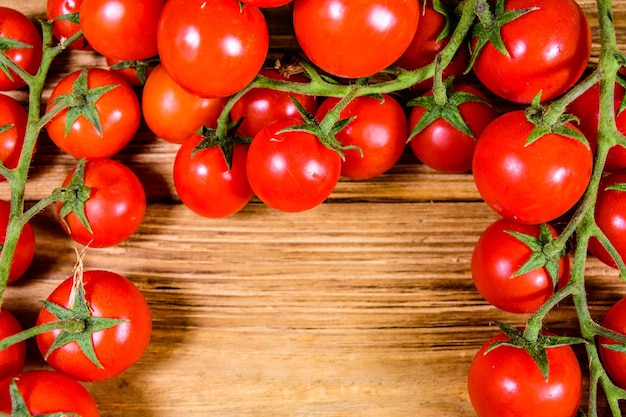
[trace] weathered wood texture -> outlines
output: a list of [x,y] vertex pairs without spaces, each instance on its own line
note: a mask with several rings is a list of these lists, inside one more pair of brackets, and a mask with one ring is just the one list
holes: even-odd
[[[198,218],[177,201],[170,170],[177,147],[155,137],[144,127],[132,144],[117,157],[135,169],[145,185],[150,202],[145,221],[136,235],[116,248],[87,250],[85,268],[114,270],[132,279],[146,295],[153,312],[154,330],[151,346],[138,364],[123,375],[106,382],[86,384],[98,402],[103,416],[273,416],[441,417],[474,415],[466,393],[466,374],[472,355],[495,331],[492,323],[497,319],[521,325],[526,317],[501,313],[484,302],[472,285],[469,264],[472,248],[482,230],[496,217],[478,197],[470,175],[440,175],[424,167],[407,154],[392,171],[372,181],[343,181],[325,205],[301,214],[278,213],[255,201],[232,218],[213,220]],[[42,299],[72,271],[75,253],[49,208],[34,220],[39,249],[29,275],[8,290],[4,305],[18,314],[24,326],[32,325]],[[62,154],[42,135],[27,192],[28,200],[38,200],[59,185],[75,161]],[[624,295],[625,288],[614,272],[591,259],[588,268],[589,292],[594,314],[600,317],[612,302]],[[50,85],[64,74],[85,65],[103,65],[102,59],[94,54],[74,52],[61,56],[50,77]],[[550,315],[548,326],[557,332],[576,332],[576,316],[567,303]],[[273,52],[296,47],[288,25],[274,19]],[[0,4],[18,8],[31,16],[43,16],[46,0],[1,0]],[[29,368],[45,367],[31,342]],[[626,2],[615,1],[615,10],[621,24],[626,16]],[[579,1],[596,27],[593,1]],[[617,27],[621,41],[626,41],[625,24]],[[1,184],[0,196],[8,197],[7,184]]]

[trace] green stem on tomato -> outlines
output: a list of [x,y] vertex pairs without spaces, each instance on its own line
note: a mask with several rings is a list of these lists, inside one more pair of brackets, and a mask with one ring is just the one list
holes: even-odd
[[0,340],[0,351],[4,350],[11,346],[24,341],[41,334],[56,330],[62,330],[73,333],[80,333],[85,331],[85,321],[74,318],[63,320],[50,322],[28,328],[10,336],[8,336]]

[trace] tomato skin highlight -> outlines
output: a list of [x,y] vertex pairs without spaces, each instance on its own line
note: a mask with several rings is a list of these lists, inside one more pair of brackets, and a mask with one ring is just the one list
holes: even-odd
[[162,65],[157,65],[149,75],[144,86],[142,96],[142,110],[145,122],[153,133],[162,139],[175,144],[181,144],[191,137],[200,128],[204,126],[217,127],[217,120],[228,98],[204,98],[193,94],[183,88],[172,79]]
[[[394,166],[401,156],[406,146],[406,139],[408,135],[408,127],[405,112],[401,105],[391,95],[383,95],[382,99],[375,97],[362,96],[353,100],[340,112],[340,119],[355,118],[335,136],[343,146],[358,146],[363,155],[357,149],[350,149],[344,150],[345,159],[342,164],[341,175],[347,178],[358,179],[369,179],[385,173]],[[326,114],[340,101],[336,98],[327,98],[321,104],[316,114],[316,118],[321,121]]]
[[[521,314],[534,312],[550,297],[554,294],[554,287],[552,279],[545,267],[539,268],[516,277],[512,277],[531,257],[532,251],[528,246],[507,232],[512,231],[536,237],[540,236],[540,226],[523,224],[500,218],[487,227],[480,237],[474,248],[471,260],[472,277],[476,287],[487,302],[504,311]],[[569,280],[571,271],[569,257],[566,253],[559,261],[558,288],[563,287]],[[558,233],[552,227],[548,226],[554,238]]]
[[[129,167],[117,161],[106,159],[88,161],[85,165],[85,185],[91,188],[91,194],[85,205],[85,215],[90,224],[93,234],[85,227],[75,213],[70,213],[65,219],[68,226],[61,222],[62,227],[75,242],[95,248],[111,247],[121,243],[130,237],[139,227],[144,217],[146,209],[146,195],[142,184],[139,179]],[[63,187],[68,185],[74,170],[67,175]],[[59,217],[62,204],[57,202],[57,217]]]
[[[30,48],[16,48],[5,51],[6,56],[16,64],[30,74],[34,75],[37,71],[41,62],[42,56],[42,40],[38,30],[34,23],[25,15],[19,11],[8,7],[4,7],[0,6],[0,38],[9,38],[33,46]],[[18,89],[25,86],[26,82],[12,70],[8,70],[12,77],[7,76],[4,71],[0,71],[0,91],[8,91]]]
[[[0,380],[20,372],[24,366],[26,355],[26,342],[22,341],[7,348],[0,351]],[[13,335],[22,331],[22,326],[11,312],[5,308],[1,308],[0,311],[0,340]]]
[[[116,326],[93,333],[92,338],[97,358],[104,368],[99,368],[86,357],[76,342],[72,342],[51,352],[46,361],[56,370],[80,381],[103,381],[119,375],[136,363],[143,355],[149,343],[152,330],[151,313],[147,302],[140,290],[128,279],[116,273],[103,270],[83,271],[85,298],[89,304],[93,317],[105,317],[126,320]],[[48,296],[47,300],[69,309],[73,283],[73,275],[64,281]],[[42,355],[46,354],[61,331],[51,331],[36,336],[37,344]],[[37,320],[37,325],[58,321],[45,307],[40,310]]]
[[6,378],[0,381],[0,412],[11,414],[11,400],[9,390],[11,380],[15,379],[18,389],[23,397],[29,412],[34,416],[53,413],[74,413],[83,417],[99,417],[100,413],[93,397],[80,383],[68,376],[49,370],[29,370]]
[[80,9],[80,21],[85,39],[93,49],[106,57],[127,61],[148,59],[158,54],[157,41],[157,31],[159,19],[166,0],[83,0]]
[[582,373],[576,356],[570,345],[548,348],[547,353],[550,374],[548,381],[545,380],[538,366],[527,352],[520,348],[504,345],[487,352],[486,351],[494,342],[507,339],[504,334],[499,333],[482,346],[475,355],[471,363],[468,375],[468,392],[473,407],[479,417],[575,417],[582,397]]
[[[108,158],[118,153],[133,139],[139,128],[141,120],[141,108],[136,94],[131,86],[119,75],[110,70],[99,68],[89,68],[87,74],[88,88],[107,86],[117,86],[101,96],[95,103],[95,107],[99,115],[102,128],[102,136],[95,127],[85,116],[79,116],[66,136],[66,120],[68,109],[64,109],[46,124],[46,129],[50,138],[60,149],[78,159],[82,158],[93,159]],[[75,81],[81,75],[81,69],[69,74],[59,81],[52,91],[46,110],[48,112],[54,107],[53,100],[61,95],[71,93]]]
[[236,213],[246,206],[252,197],[252,191],[249,184],[246,169],[246,161],[248,145],[234,145],[232,166],[230,170],[222,152],[218,147],[214,147],[193,152],[195,148],[204,138],[199,135],[194,135],[184,142],[179,149],[174,162],[173,171],[174,184],[181,200],[190,210],[204,217],[213,218],[220,218],[229,216]]
[[536,7],[538,8],[504,25],[501,32],[503,40],[510,57],[502,55],[490,42],[481,50],[473,66],[473,71],[481,82],[494,93],[507,100],[518,103],[529,103],[541,91],[541,101],[546,101],[561,95],[577,82],[586,68],[591,54],[591,30],[584,13],[578,4],[573,0],[506,0],[504,10],[519,10]]
[[[543,136],[531,144],[525,145],[534,125],[526,119],[524,110],[514,110],[498,117],[487,126],[479,138],[474,153],[472,168],[475,184],[484,201],[495,211],[503,217],[523,223],[534,224],[546,223],[564,214],[576,204],[585,191],[591,176],[593,157],[589,146],[575,139],[551,133]],[[572,124],[568,124],[572,129],[576,129]]]
[[392,65],[408,47],[417,29],[420,15],[418,1],[410,0],[294,0],[293,21],[296,38],[303,51],[309,59],[323,70],[338,77],[347,78],[358,78],[372,75]]
[[279,119],[269,124],[258,133],[253,140],[248,151],[247,166],[248,178],[253,191],[260,200],[276,210],[288,212],[300,212],[314,208],[327,199],[335,188],[340,176],[342,162],[340,156],[334,151],[324,146],[315,135],[305,132],[290,132],[276,133],[283,129],[301,123],[298,118]]
[[194,94],[203,97],[225,97],[234,94],[249,84],[259,72],[265,61],[269,47],[269,31],[264,16],[257,7],[246,5],[240,8],[238,1],[234,0],[213,1],[207,2],[203,0],[168,0],[162,12],[157,35],[159,54],[163,65],[174,81]]

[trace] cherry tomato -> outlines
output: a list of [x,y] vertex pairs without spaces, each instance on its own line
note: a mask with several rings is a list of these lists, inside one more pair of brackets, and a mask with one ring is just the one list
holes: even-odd
[[[340,119],[355,118],[349,124],[336,135],[337,140],[344,146],[356,145],[361,150],[349,149],[344,151],[345,159],[342,164],[341,175],[355,179],[369,179],[386,172],[396,164],[405,149],[408,130],[406,116],[402,107],[391,95],[383,95],[382,99],[374,97],[364,96],[354,99],[340,112]],[[327,98],[321,104],[316,116],[320,121],[340,100],[336,98]]]
[[158,55],[157,40],[157,29],[160,15],[166,0],[83,0],[80,9],[80,22],[85,38],[94,50],[107,57],[128,61],[146,59]]
[[501,35],[509,56],[503,55],[490,42],[479,52],[473,66],[473,71],[481,82],[494,93],[507,100],[519,103],[529,103],[541,91],[542,101],[547,101],[562,94],[575,84],[586,69],[591,54],[591,33],[589,24],[584,13],[575,0],[507,0],[504,5],[505,11],[538,8],[502,26]]
[[[13,257],[8,279],[8,283],[12,283],[22,277],[30,266],[35,256],[36,244],[36,239],[34,231],[30,222],[27,222],[23,228],[18,239],[17,246]],[[5,200],[0,200],[0,243],[4,244],[6,237],[7,226],[8,226],[11,206],[10,202]]]
[[[111,157],[125,147],[135,135],[141,122],[141,108],[136,94],[130,85],[120,76],[109,70],[95,67],[86,69],[87,73],[87,86],[89,90],[99,87],[113,86],[113,88],[102,95],[92,105],[90,99],[85,106],[94,106],[100,121],[102,135],[98,131],[92,122],[82,114],[75,120],[66,135],[68,110],[64,109],[52,119],[46,126],[47,132],[51,139],[60,149],[76,158],[94,159]],[[73,94],[84,70],[79,70],[69,74],[59,81],[52,91],[46,109],[48,113],[56,104],[52,101],[66,94]],[[83,92],[76,96],[79,100],[85,97]]]
[[262,202],[275,209],[287,212],[299,212],[313,208],[325,201],[335,188],[340,176],[342,161],[338,153],[324,146],[316,136],[310,133],[297,131],[278,133],[284,129],[302,122],[296,118],[276,120],[263,128],[254,138],[248,152],[247,165],[248,178],[253,191]]
[[98,407],[94,399],[85,387],[71,377],[49,370],[29,370],[6,378],[0,381],[0,412],[11,415],[12,403],[9,389],[11,382],[15,381],[18,390],[23,398],[28,411],[32,416],[49,415],[56,413],[67,415],[71,413],[83,417],[99,417]]
[[[0,379],[4,379],[6,377],[20,372],[24,366],[26,354],[26,342],[24,341],[13,345],[5,349],[0,351]],[[1,308],[0,311],[0,340],[13,335],[22,331],[22,326],[11,312],[5,308]]]
[[[29,18],[19,11],[8,7],[4,7],[0,6],[0,38],[8,38],[28,45],[31,47],[9,49],[4,52],[12,61],[27,72],[34,75],[37,71],[41,62],[42,56],[42,39],[36,26]],[[26,82],[12,70],[8,70],[10,75],[0,69],[0,91],[6,91],[18,89],[26,85]]]
[[205,138],[200,135],[194,135],[181,145],[174,161],[173,172],[174,183],[178,194],[184,204],[194,212],[204,217],[215,218],[225,217],[233,214],[245,207],[252,197],[252,191],[249,184],[246,171],[246,161],[248,145],[234,145],[232,165],[229,169],[222,150],[216,146],[194,152],[195,147]]
[[258,73],[265,61],[269,46],[269,32],[264,16],[257,7],[246,5],[241,6],[237,0],[210,1],[196,0],[169,0],[163,9],[158,30],[158,48],[162,64],[175,82],[196,95],[204,97],[223,97],[232,95],[248,85]]
[[[60,41],[64,41],[74,35],[81,30],[81,25],[64,19],[56,19],[57,18],[62,16],[80,12],[82,0],[47,0],[46,7],[46,17],[50,20],[55,19],[53,26],[53,35]],[[80,38],[70,44],[68,47],[72,49],[83,50],[93,50],[82,35]]]
[[[152,328],[151,315],[148,304],[140,290],[127,278],[114,272],[99,270],[83,271],[82,276],[86,300],[89,305],[92,317],[120,319],[124,321],[114,326],[93,333],[91,338],[96,355],[103,368],[97,367],[83,352],[77,343],[73,341],[52,351],[47,357],[46,362],[55,369],[80,381],[102,381],[119,375],[137,362],[145,352],[150,340]],[[64,281],[48,296],[47,300],[68,310],[72,304],[74,276]],[[40,351],[44,356],[62,331],[56,330],[37,335],[36,340]],[[44,306],[40,311],[37,321],[37,325],[58,321]]]
[[4,94],[0,94],[0,160],[6,168],[13,169],[17,167],[23,146],[28,116],[26,111],[18,101],[12,97]]
[[580,366],[573,349],[569,345],[547,348],[547,358],[549,366],[549,377],[546,381],[537,364],[525,350],[517,347],[502,345],[488,351],[494,342],[508,339],[504,334],[499,333],[481,347],[475,355],[471,363],[468,375],[468,388],[471,404],[479,417],[501,417],[505,416],[528,417],[574,417],[577,413],[582,395],[582,378]]
[[[86,162],[84,174],[84,184],[91,189],[89,199],[84,203],[85,215],[92,229],[92,233],[84,226],[76,214],[72,212],[65,217],[66,224],[60,219],[62,203],[57,203],[57,214],[63,228],[74,241],[95,248],[110,247],[123,242],[137,230],[143,220],[146,209],[146,195],[142,184],[139,179],[130,168],[119,162],[107,159],[101,159]],[[71,170],[62,186],[67,186],[76,170]]]
[[[517,232],[537,238],[540,236],[540,226],[523,224],[500,218],[492,223],[482,234],[474,248],[471,263],[472,276],[475,286],[488,303],[505,311],[515,313],[531,313],[536,311],[549,297],[553,295],[555,286],[546,267],[537,268],[521,275],[515,276],[518,270],[529,261],[533,253],[532,249],[509,232]],[[558,261],[558,276],[559,288],[566,284],[570,276],[570,264],[568,255],[564,254]],[[556,237],[557,233],[551,226],[547,226],[552,236]]]
[[[606,175],[600,181],[594,214],[596,223],[614,246],[622,260],[626,260],[626,191],[608,189],[606,188],[614,185],[626,183],[626,171],[620,171]],[[591,253],[607,265],[617,269],[617,265],[608,252],[599,242],[594,236],[589,240],[589,249]]]
[[[487,204],[495,211],[506,218],[524,223],[535,224],[546,223],[564,214],[577,203],[585,191],[591,176],[593,156],[589,146],[576,139],[556,134],[550,133],[527,145],[528,137],[535,126],[526,119],[524,110],[514,110],[498,117],[487,126],[479,138],[475,149],[473,163],[473,176],[478,191]],[[577,129],[571,124],[567,125],[572,129]]]
[[[440,39],[439,38],[446,25],[446,16],[433,8],[432,1],[428,0],[425,5],[421,7],[418,26],[413,38],[409,46],[394,64],[396,66],[408,70],[415,70],[432,63],[435,59],[436,55],[444,49],[449,42],[451,35],[447,35]],[[457,78],[462,76],[468,64],[468,50],[466,44],[462,44],[451,62],[443,69],[443,78],[445,79],[451,76]],[[419,83],[412,88],[413,90],[427,92],[433,87],[433,78],[429,78]]]
[[[473,101],[468,101],[459,105],[458,110],[465,123],[473,134],[473,137],[461,131],[441,117],[437,119],[410,139],[409,145],[416,157],[425,165],[440,172],[451,173],[459,173],[469,171],[472,167],[472,159],[478,138],[487,125],[497,117],[497,113],[483,93],[473,86],[462,84],[455,86],[454,90],[473,94],[481,98],[485,102]],[[425,114],[427,109],[421,106],[413,106],[409,115],[409,127],[412,131]],[[432,91],[425,94],[431,96]]]
[[142,106],[144,119],[151,131],[161,138],[172,143],[181,144],[203,126],[209,126],[215,128],[217,124],[217,120],[227,101],[227,98],[204,98],[193,94],[179,86],[169,75],[162,65],[158,65],[150,74],[143,89]]
[[[579,118],[578,127],[588,140],[594,153],[597,145],[598,128],[600,107],[600,89],[599,84],[595,84],[576,99],[568,106],[568,112]],[[618,145],[611,148],[607,156],[604,169],[605,172],[614,172],[626,168],[626,148]],[[624,97],[625,91],[623,87],[616,82],[614,94],[614,106],[616,113],[615,122],[618,129],[622,134],[626,134],[626,111],[617,112]]]
[[[243,95],[233,106],[230,113],[232,120],[238,120],[243,117],[243,120],[237,131],[240,135],[252,138],[266,125],[275,120],[290,117],[300,117],[296,107],[289,96],[293,96],[310,114],[314,114],[318,106],[316,97],[298,94],[292,94],[267,88],[254,88]],[[277,70],[271,69],[261,69],[260,74],[266,77],[274,79],[287,79],[292,82],[298,82],[305,83],[309,81],[307,77],[296,74],[285,77]]]
[[[604,368],[608,374],[619,387],[626,388],[626,354],[615,351],[605,346],[606,345],[616,344],[617,342],[608,338],[603,336],[599,336],[598,341],[598,348]],[[610,308],[606,313],[601,323],[603,327],[621,334],[626,335],[626,298],[622,298],[614,304]]]
[[418,26],[420,2],[400,0],[295,0],[293,4],[293,24],[297,41],[308,58],[321,69],[335,76],[346,78],[358,78],[372,75],[392,65],[409,46]]

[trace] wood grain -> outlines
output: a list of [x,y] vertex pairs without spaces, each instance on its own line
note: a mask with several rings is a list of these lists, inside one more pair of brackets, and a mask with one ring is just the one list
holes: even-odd
[[[154,330],[151,345],[139,363],[122,375],[109,381],[86,384],[97,400],[103,416],[156,417],[176,415],[221,417],[270,416],[440,417],[474,415],[466,393],[466,373],[473,354],[495,331],[495,319],[522,325],[526,316],[505,314],[486,304],[472,286],[469,264],[472,248],[481,232],[496,216],[479,198],[470,175],[443,175],[427,169],[408,154],[388,173],[370,181],[342,181],[327,203],[305,213],[289,214],[274,211],[255,200],[238,215],[216,221],[197,217],[178,202],[171,178],[171,166],[177,147],[153,136],[145,127],[118,159],[132,166],[145,184],[150,203],[144,223],[136,234],[116,248],[87,250],[85,268],[114,270],[133,280],[144,293],[152,309]],[[7,290],[4,306],[15,312],[26,327],[34,323],[40,300],[73,271],[74,247],[48,208],[33,221],[38,241],[37,256],[26,277]],[[44,134],[34,161],[26,197],[32,202],[46,195],[61,182],[76,161],[60,153]],[[587,274],[593,314],[599,318],[612,302],[624,295],[625,288],[614,272],[590,258]],[[50,78],[50,85],[61,76],[84,65],[103,65],[102,58],[90,53],[71,52],[61,57]],[[566,302],[549,316],[548,327],[559,334],[577,332],[576,315]],[[273,51],[297,47],[287,23],[279,19],[283,12],[273,12]],[[44,16],[45,0],[2,0],[0,4],[15,7],[34,17]],[[28,368],[46,367],[31,342]],[[622,23],[626,14],[626,2],[615,1],[616,20]],[[579,1],[594,23],[593,1]],[[625,24],[618,27],[621,43],[626,42]],[[8,196],[7,184],[0,184],[0,196]]]

